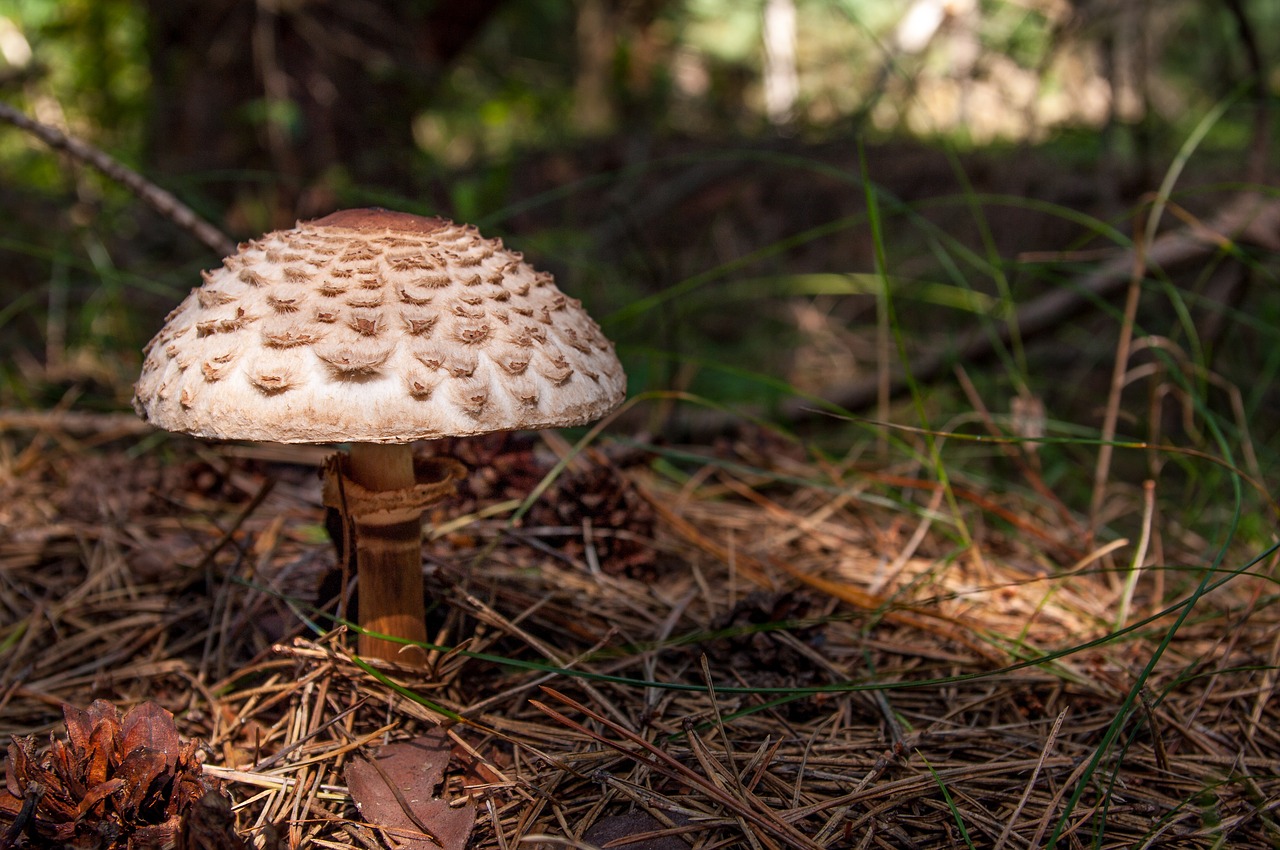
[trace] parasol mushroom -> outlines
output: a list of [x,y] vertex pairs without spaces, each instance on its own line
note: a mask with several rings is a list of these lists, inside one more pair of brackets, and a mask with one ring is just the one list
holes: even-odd
[[516,253],[470,226],[381,209],[346,210],[243,244],[174,310],[148,346],[133,405],[144,419],[159,427],[200,437],[287,443],[350,443],[350,455],[337,454],[325,464],[325,502],[340,509],[355,531],[361,655],[395,660],[404,644],[380,639],[370,632],[411,641],[425,641],[420,519],[425,507],[452,493],[464,469],[447,457],[414,462],[410,442],[499,431],[581,425],[603,416],[624,400],[626,377],[610,343],[577,301],[562,294],[548,273],[536,272]]

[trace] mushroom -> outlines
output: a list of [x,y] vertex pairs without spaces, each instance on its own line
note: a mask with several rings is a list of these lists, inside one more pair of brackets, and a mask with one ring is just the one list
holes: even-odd
[[293,443],[350,443],[349,455],[335,454],[325,465],[324,497],[354,528],[358,582],[361,656],[403,661],[401,642],[378,639],[378,633],[412,642],[425,642],[420,521],[424,508],[452,493],[464,470],[455,460],[436,458],[414,464],[410,442],[499,431],[581,425],[605,415],[624,399],[626,378],[612,346],[578,301],[564,296],[549,274],[536,272],[516,253],[470,226],[381,209],[344,210],[243,244],[180,303],[148,346],[133,404],[140,417],[161,428],[207,438]]

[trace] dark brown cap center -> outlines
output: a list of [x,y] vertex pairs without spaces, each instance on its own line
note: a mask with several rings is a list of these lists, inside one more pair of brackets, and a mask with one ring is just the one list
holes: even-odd
[[375,207],[338,211],[309,223],[315,226],[332,227],[361,230],[391,230],[424,234],[439,229],[447,224],[446,220],[436,217],[426,217]]

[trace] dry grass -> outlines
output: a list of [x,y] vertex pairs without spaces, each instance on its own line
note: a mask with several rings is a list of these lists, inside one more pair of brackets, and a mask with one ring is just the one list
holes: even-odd
[[1156,528],[1164,563],[1192,565],[1140,575],[1126,632],[1116,633],[1115,611],[1126,582],[1107,566],[1128,561],[1133,543],[1093,550],[1057,505],[985,492],[978,483],[953,480],[959,514],[919,469],[865,471],[807,460],[764,440],[734,444],[678,480],[640,453],[607,445],[580,458],[516,527],[507,522],[515,499],[564,447],[555,439],[475,450],[470,458],[507,471],[476,479],[426,553],[439,603],[430,623],[438,645],[430,672],[370,668],[350,655],[354,637],[342,628],[314,632],[316,591],[334,556],[324,538],[313,450],[272,455],[174,440],[147,451],[132,438],[99,447],[49,421],[41,431],[11,431],[0,446],[0,733],[45,735],[60,727],[60,705],[104,698],[124,707],[150,697],[176,713],[182,734],[203,740],[209,767],[228,781],[243,834],[293,847],[382,847],[345,792],[343,766],[357,752],[446,723],[455,749],[446,796],[479,801],[473,848],[581,847],[584,832],[604,818],[640,808],[695,847],[1043,847],[1163,847],[1272,846],[1280,843],[1280,744],[1274,696],[1280,625],[1268,561],[1206,593],[1163,646],[1205,566],[1196,541]]

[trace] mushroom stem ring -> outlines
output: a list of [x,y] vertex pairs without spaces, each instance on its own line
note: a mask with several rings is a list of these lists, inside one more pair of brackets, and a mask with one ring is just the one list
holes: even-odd
[[[425,660],[425,651],[414,645],[426,642],[422,563],[422,516],[427,508],[454,494],[457,482],[467,473],[463,463],[442,456],[415,460],[408,444],[354,444],[349,455],[338,453],[327,459],[324,472],[323,504],[338,510],[355,543],[360,630],[359,655],[420,666]],[[382,639],[384,635],[401,639],[396,641]]]

